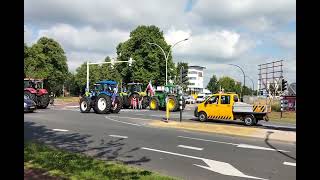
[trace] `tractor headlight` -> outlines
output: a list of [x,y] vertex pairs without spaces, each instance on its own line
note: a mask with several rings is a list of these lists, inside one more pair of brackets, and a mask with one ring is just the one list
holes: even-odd
[[24,103],[24,107],[27,107],[27,105],[28,104]]

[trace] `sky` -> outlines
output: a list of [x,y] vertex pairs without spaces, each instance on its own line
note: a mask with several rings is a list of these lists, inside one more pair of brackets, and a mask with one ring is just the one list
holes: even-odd
[[[296,2],[292,0],[183,0],[117,0],[79,0],[75,1],[69,0],[24,0],[24,40],[28,45],[32,45],[41,37],[45,36],[54,39],[59,42],[65,51],[69,68],[73,73],[84,61],[100,62],[107,56],[116,57],[116,45],[127,40],[131,31],[140,25],[155,25],[163,31],[167,43],[172,45],[176,42],[186,38],[190,39],[178,44],[172,49],[174,62],[187,62],[191,65],[197,65],[205,67],[204,76],[204,85],[205,87],[214,73],[218,77],[229,76],[243,83],[243,76],[241,70],[227,64],[235,64],[241,66],[247,76],[253,80],[256,89],[259,76],[258,65],[283,59],[284,78],[291,84],[296,81]],[[246,79],[246,85],[252,87],[251,79]]]

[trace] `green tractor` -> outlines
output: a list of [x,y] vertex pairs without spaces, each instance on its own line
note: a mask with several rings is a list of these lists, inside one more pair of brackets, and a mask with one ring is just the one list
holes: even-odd
[[132,98],[135,97],[138,105],[138,99],[139,101],[140,97],[143,97],[142,108],[145,109],[147,108],[149,104],[149,100],[150,98],[145,91],[142,90],[142,83],[136,83],[132,82],[134,83],[129,83],[123,88],[121,93],[119,93],[123,100],[123,106],[124,108],[128,108],[132,107]]
[[[179,103],[178,90],[178,86],[172,85],[166,85],[164,91],[155,91],[155,95],[150,99],[149,104],[150,110],[156,110],[160,109],[165,110],[166,108],[166,100],[168,97],[168,105],[169,111],[178,111],[179,109]],[[186,99],[182,98],[182,111],[185,107],[185,100]]]

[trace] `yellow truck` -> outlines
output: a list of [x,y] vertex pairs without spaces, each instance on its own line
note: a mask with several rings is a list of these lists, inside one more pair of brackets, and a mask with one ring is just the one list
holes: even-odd
[[253,105],[245,103],[239,101],[239,96],[234,93],[221,93],[219,94],[214,94],[209,97],[195,108],[194,114],[199,120],[203,122],[212,119],[231,120],[235,120],[239,119],[243,121],[245,125],[249,126],[256,125],[259,120],[263,120],[267,121],[269,120],[267,115],[269,108],[265,105]]

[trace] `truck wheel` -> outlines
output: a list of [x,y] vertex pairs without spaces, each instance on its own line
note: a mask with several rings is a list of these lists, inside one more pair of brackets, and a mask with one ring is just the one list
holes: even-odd
[[95,108],[95,112],[99,114],[105,114],[109,112],[111,107],[111,98],[108,96],[104,94],[100,94],[96,99],[94,107]]
[[256,124],[256,120],[253,115],[246,115],[244,118],[244,122],[246,126],[251,126]]
[[82,113],[86,113],[90,112],[91,106],[90,107],[91,102],[90,102],[91,100],[85,97],[82,97],[80,100],[80,112]]
[[121,109],[123,104],[122,100],[118,95],[115,100],[114,106],[111,108],[111,112],[114,113],[119,113],[119,112]]
[[207,114],[204,112],[199,112],[199,119],[202,123],[203,122],[207,121]]
[[168,107],[170,112],[177,111],[179,108],[178,101],[176,97],[174,96],[169,96],[168,99]]
[[150,110],[158,110],[159,108],[159,101],[156,97],[152,97],[150,100],[149,104]]

